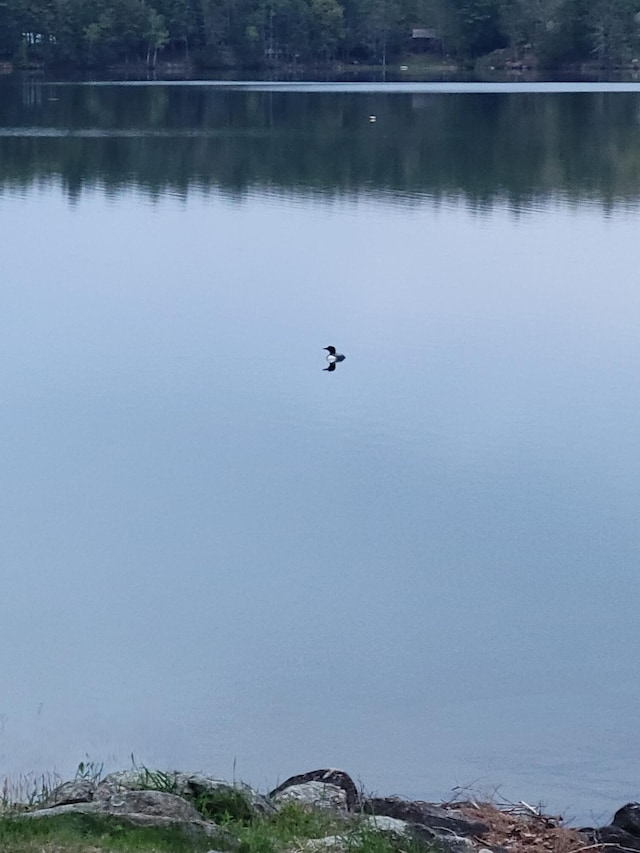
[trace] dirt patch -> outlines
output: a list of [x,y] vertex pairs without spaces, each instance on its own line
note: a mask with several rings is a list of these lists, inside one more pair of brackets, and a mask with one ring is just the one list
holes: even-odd
[[588,840],[574,829],[563,827],[560,819],[538,814],[535,809],[523,805],[506,808],[500,808],[490,803],[469,801],[461,803],[452,803],[450,807],[462,812],[468,819],[480,820],[489,827],[488,833],[477,839],[479,843],[495,849],[501,848],[512,853],[576,853],[587,848],[592,853],[598,853],[601,848],[589,844]]

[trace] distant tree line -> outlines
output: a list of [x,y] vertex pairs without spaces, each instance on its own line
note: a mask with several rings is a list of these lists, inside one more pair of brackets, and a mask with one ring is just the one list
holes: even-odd
[[412,49],[414,28],[429,28],[430,46],[462,63],[504,48],[510,57],[534,56],[541,65],[555,67],[568,63],[589,60],[607,66],[631,62],[640,54],[640,0],[0,0],[0,58],[20,65],[39,64],[100,67],[123,63],[144,63],[154,68],[158,61],[187,62],[204,67],[252,67],[335,62],[381,63],[391,61]]

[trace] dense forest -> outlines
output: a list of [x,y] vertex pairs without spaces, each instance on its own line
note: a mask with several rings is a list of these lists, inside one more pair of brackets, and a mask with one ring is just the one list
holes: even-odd
[[213,68],[261,67],[332,62],[381,64],[393,61],[413,51],[465,64],[498,50],[511,61],[526,59],[546,68],[587,61],[606,67],[634,62],[640,54],[640,0],[0,0],[0,59],[21,67],[48,65],[96,68],[127,63],[155,67],[159,63],[178,63]]

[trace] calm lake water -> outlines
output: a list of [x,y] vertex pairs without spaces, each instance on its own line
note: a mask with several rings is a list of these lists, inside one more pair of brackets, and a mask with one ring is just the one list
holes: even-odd
[[[306,769],[339,765],[376,792],[446,799],[455,786],[539,803],[578,822],[608,821],[617,806],[640,797],[640,584],[640,86],[73,85],[5,82],[0,87],[0,399],[2,688],[0,692],[0,773],[9,776],[55,770],[65,777],[87,756],[111,769],[136,762],[239,777],[263,789]],[[334,372],[323,371],[329,343],[348,355]]]

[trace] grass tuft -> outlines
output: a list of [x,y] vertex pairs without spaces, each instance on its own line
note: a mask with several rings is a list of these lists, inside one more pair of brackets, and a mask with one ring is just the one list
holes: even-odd
[[230,786],[211,791],[201,791],[193,797],[187,797],[204,818],[225,825],[237,824],[244,826],[252,824],[255,818],[254,811],[245,795],[239,790]]
[[144,765],[140,768],[135,768],[139,773],[139,783],[142,790],[152,790],[167,793],[175,794],[177,791],[177,773],[168,772],[157,770],[151,770]]
[[86,780],[92,782],[97,785],[103,777],[103,772],[104,766],[103,762],[97,762],[88,759],[86,762],[80,761],[77,767],[75,775],[75,780]]
[[29,774],[23,774],[14,780],[4,779],[0,791],[0,816],[38,807],[61,782],[61,778],[54,774],[43,774],[39,775]]
[[139,767],[134,764],[134,768],[139,774],[139,784],[142,789],[158,791],[180,795],[194,806],[204,819],[225,824],[238,823],[244,825],[249,824],[254,820],[255,814],[247,796],[240,789],[230,785],[221,785],[215,790],[198,789],[190,790],[179,790],[177,773],[151,770],[143,765]]

